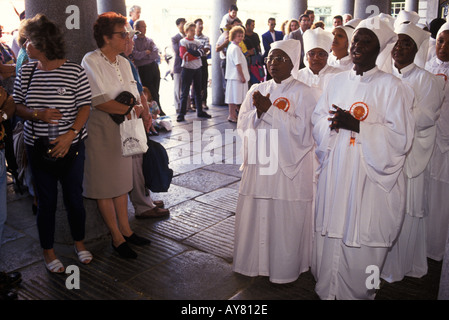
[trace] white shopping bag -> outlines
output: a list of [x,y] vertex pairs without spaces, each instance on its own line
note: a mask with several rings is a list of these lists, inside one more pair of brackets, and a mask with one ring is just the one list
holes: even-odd
[[126,116],[124,121],[120,125],[121,144],[122,152],[122,156],[129,156],[146,153],[148,147],[147,142],[147,138],[142,118],[137,118],[134,108],[131,112],[131,121]]

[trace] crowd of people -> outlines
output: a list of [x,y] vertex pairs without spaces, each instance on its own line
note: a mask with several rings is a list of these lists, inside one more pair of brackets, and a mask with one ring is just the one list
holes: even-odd
[[[260,36],[254,32],[255,21],[247,18],[245,26],[238,17],[238,7],[232,5],[220,24],[221,35],[215,45],[215,51],[220,54],[224,97],[229,107],[228,122],[235,123],[243,142],[242,176],[236,212],[233,270],[248,276],[268,276],[273,283],[288,283],[296,280],[302,272],[311,270],[316,282],[316,291],[321,299],[374,299],[377,285],[367,286],[367,267],[378,266],[382,278],[389,282],[400,281],[404,276],[421,277],[427,273],[427,258],[442,261],[449,227],[449,131],[449,88],[446,84],[449,73],[449,22],[436,18],[428,27],[420,25],[418,13],[402,11],[396,19],[384,14],[363,20],[353,19],[349,14],[334,16],[332,30],[328,32],[309,9],[297,19],[288,20],[283,31],[276,31],[276,19],[268,18],[268,31]],[[160,101],[159,49],[147,34],[145,21],[140,19],[141,7],[132,6],[129,20],[113,11],[99,15],[93,27],[93,36],[99,48],[86,54],[80,64],[67,60],[63,32],[43,14],[21,21],[17,42],[22,56],[20,62],[9,48],[2,47],[0,70],[2,77],[0,123],[0,238],[6,218],[6,126],[12,119],[23,124],[23,136],[31,181],[28,185],[36,199],[37,228],[46,268],[54,274],[66,270],[53,249],[58,181],[61,185],[76,256],[82,264],[91,263],[93,255],[85,246],[85,213],[83,197],[94,199],[111,235],[112,248],[123,258],[134,259],[138,257],[131,245],[148,245],[150,240],[137,235],[128,223],[128,195],[138,218],[156,218],[170,215],[162,201],[153,201],[145,186],[142,168],[142,155],[122,157],[118,122],[135,114],[142,119],[147,132],[156,134],[153,120],[164,113]],[[211,50],[209,38],[203,34],[203,19],[191,21],[179,17],[175,22],[179,32],[172,37],[174,96],[178,122],[183,122],[189,109],[196,111],[198,118],[212,118],[207,112],[208,56]],[[20,273],[0,273],[1,298],[14,299],[13,286],[20,282]],[[261,157],[268,143],[278,165],[273,172]]]

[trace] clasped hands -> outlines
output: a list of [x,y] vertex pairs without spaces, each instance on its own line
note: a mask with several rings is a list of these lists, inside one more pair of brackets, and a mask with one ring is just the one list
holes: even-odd
[[331,131],[334,130],[338,133],[340,129],[344,129],[352,131],[359,133],[360,129],[360,121],[355,118],[351,115],[349,111],[346,111],[333,104],[332,107],[337,110],[334,111],[330,109],[329,114],[334,116],[327,119],[331,122],[330,126]]
[[255,91],[252,96],[253,100],[253,105],[256,107],[257,111],[258,118],[260,118],[262,114],[262,113],[267,112],[270,107],[271,107],[272,103],[270,99],[270,93],[269,93],[265,96],[260,93],[259,91]]

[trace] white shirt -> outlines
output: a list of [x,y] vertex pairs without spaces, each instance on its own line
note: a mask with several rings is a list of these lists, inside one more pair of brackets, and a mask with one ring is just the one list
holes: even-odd
[[134,78],[130,64],[127,59],[119,55],[116,58],[116,62],[112,63],[103,55],[100,49],[96,49],[95,51],[90,52],[85,55],[81,64],[86,71],[92,91],[92,107],[113,100],[123,91],[130,91],[139,102],[140,100],[140,95],[137,88],[137,83]]
[[[353,70],[339,73],[332,80],[339,85],[328,86],[318,102],[312,117],[313,135],[317,145],[316,152],[321,164],[316,197],[316,231],[333,238],[339,238],[348,246],[360,247],[360,245],[385,247],[391,246],[398,234],[403,220],[405,207],[405,180],[402,171],[406,155],[411,146],[413,138],[414,122],[410,110],[413,100],[413,94],[410,88],[403,85],[401,81],[390,74],[384,73],[376,67],[358,76]],[[362,106],[366,104],[368,112],[366,119],[360,122],[360,133],[355,133],[341,128],[338,133],[334,130],[330,131],[329,112],[333,103],[344,110],[350,110],[352,106]],[[354,145],[351,144],[351,137],[355,138]]]
[[241,65],[242,70],[245,77],[246,81],[249,81],[250,77],[246,59],[240,47],[234,43],[232,41],[227,49],[226,58],[226,68],[225,79],[230,80],[241,80],[236,66]]

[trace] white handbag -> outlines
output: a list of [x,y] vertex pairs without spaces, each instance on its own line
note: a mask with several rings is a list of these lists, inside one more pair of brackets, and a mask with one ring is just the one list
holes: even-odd
[[122,156],[131,156],[139,154],[145,154],[148,148],[147,142],[147,138],[142,118],[138,118],[133,108],[130,114],[132,115],[130,121],[126,116],[124,121],[120,125],[121,144],[122,152]]

